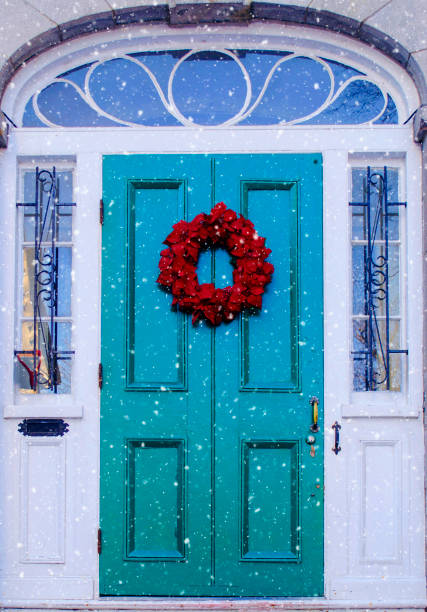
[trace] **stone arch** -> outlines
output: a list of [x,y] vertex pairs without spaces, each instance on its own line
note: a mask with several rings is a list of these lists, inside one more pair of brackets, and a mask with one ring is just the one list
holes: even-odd
[[88,34],[109,31],[131,24],[162,24],[177,28],[194,25],[216,25],[225,24],[245,25],[258,22],[288,25],[301,25],[328,32],[333,32],[348,36],[380,51],[406,70],[416,85],[422,105],[427,103],[427,86],[425,77],[413,55],[398,41],[377,29],[362,22],[333,12],[283,4],[273,4],[262,2],[253,2],[249,5],[222,2],[214,4],[187,4],[170,7],[165,4],[113,10],[89,15],[64,23],[33,38],[22,45],[7,59],[0,71],[0,99],[2,98],[7,85],[19,68],[49,49],[60,46],[69,41]]

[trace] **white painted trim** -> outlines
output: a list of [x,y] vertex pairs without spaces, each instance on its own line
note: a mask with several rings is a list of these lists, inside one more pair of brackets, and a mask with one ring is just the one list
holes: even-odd
[[[95,153],[99,155],[142,153],[190,153],[211,152],[220,153],[245,152],[249,151],[262,153],[275,152],[324,152],[330,150],[348,151],[348,147],[356,148],[366,153],[382,151],[400,152],[415,149],[415,156],[420,155],[417,145],[413,142],[411,126],[398,126],[394,127],[378,126],[365,128],[300,126],[285,129],[269,128],[257,128],[247,129],[242,127],[210,129],[180,128],[137,129],[117,128],[115,130],[97,127],[96,131],[82,128],[48,130],[41,128],[21,128],[10,133],[10,147],[13,143],[18,156],[40,156],[38,157],[73,155],[76,151],[80,153]],[[3,154],[9,157],[10,148]],[[421,200],[418,194],[417,201]]]
[[84,406],[76,404],[45,406],[27,403],[29,404],[20,404],[6,405],[3,410],[3,417],[8,419],[13,418],[83,418]]
[[[66,480],[65,470],[66,456],[66,438],[41,437],[39,438],[21,438],[21,472],[20,476],[21,492],[20,498],[21,540],[22,545],[20,557],[20,563],[65,563],[65,502]],[[47,477],[45,470],[39,471],[40,467],[32,458],[31,448],[35,449],[56,449],[56,458],[51,451],[49,458],[51,470],[47,493],[46,488]],[[40,542],[36,542],[36,551],[31,551],[31,540],[34,544],[35,535],[43,541],[45,546],[40,546]],[[45,498],[39,491],[45,489]],[[46,502],[51,507],[43,509]],[[50,544],[50,554],[45,548]],[[30,522],[31,513],[34,512],[33,520]],[[45,450],[45,454],[49,454],[49,450]],[[46,469],[46,459],[44,464]]]
[[[331,596],[330,582],[339,570],[346,567],[345,549],[337,543],[346,541],[346,526],[347,522],[343,484],[346,480],[344,452],[336,455],[330,451],[334,445],[334,431],[332,427],[335,421],[340,421],[340,401],[346,396],[351,380],[348,364],[349,352],[349,335],[347,331],[349,324],[346,307],[349,299],[348,272],[350,268],[350,252],[347,246],[349,230],[348,204],[346,200],[348,175],[347,170],[347,150],[333,150],[324,152],[324,285],[324,446],[324,467],[325,505],[324,509],[325,539],[325,593],[327,597]],[[336,253],[342,254],[338,263]]]
[[[91,599],[93,596],[93,580],[89,577],[50,577],[18,578],[5,576],[0,579],[0,588],[2,593],[3,601],[1,605],[5,607],[13,603],[16,607],[18,601],[25,595],[27,599],[32,598],[32,608],[35,601],[41,602],[40,607],[49,607],[48,600],[56,600],[59,591],[65,600],[80,600]],[[56,603],[53,607],[57,607]]]
[[323,598],[291,599],[267,599],[263,598],[241,599],[203,598],[154,598],[141,598],[113,599],[109,598],[85,600],[75,600],[71,602],[66,600],[53,600],[44,602],[35,606],[34,600],[13,600],[3,599],[0,604],[5,609],[12,611],[22,609],[32,611],[49,609],[54,610],[112,610],[171,611],[188,611],[195,610],[200,611],[215,610],[219,611],[232,610],[254,612],[265,610],[306,610],[312,612],[319,610],[374,610],[378,610],[390,612],[394,610],[417,609],[424,610],[427,604],[427,598],[410,598],[405,600],[391,599],[378,600],[356,599],[352,601],[343,599],[331,601]]
[[420,408],[412,409],[411,405],[406,402],[405,401],[396,405],[390,397],[390,402],[378,403],[374,401],[361,404],[341,404],[341,416],[344,418],[406,418],[416,419],[420,417],[421,412]]
[[[425,583],[423,579],[413,580],[415,579],[389,579],[385,577],[381,581],[381,592],[386,594],[391,600],[397,603],[400,599],[402,602],[407,601],[422,601],[425,596]],[[355,577],[350,579],[346,578],[334,580],[331,586],[332,590],[340,593],[340,598],[347,602],[356,600],[358,601],[365,597],[367,591],[372,587],[373,579],[364,577],[360,578]],[[389,607],[386,603],[386,599],[383,604],[385,611]],[[371,607],[370,603],[367,608]],[[397,606],[403,605],[403,603]]]

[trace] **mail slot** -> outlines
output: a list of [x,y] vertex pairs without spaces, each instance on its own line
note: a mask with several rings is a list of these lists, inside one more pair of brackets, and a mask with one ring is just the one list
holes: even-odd
[[25,436],[38,437],[51,437],[62,436],[69,431],[69,425],[61,419],[53,419],[48,418],[44,419],[26,419],[18,425],[18,431]]

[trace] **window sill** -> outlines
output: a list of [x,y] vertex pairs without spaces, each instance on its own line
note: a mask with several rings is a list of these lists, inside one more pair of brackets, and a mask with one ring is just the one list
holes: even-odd
[[3,412],[3,417],[6,418],[83,418],[83,405],[75,404],[42,405],[17,404],[13,405],[5,405]]
[[418,418],[420,415],[420,409],[411,409],[409,405],[405,402],[396,403],[391,397],[389,402],[374,403],[371,401],[366,403],[362,402],[341,405],[341,414],[343,418],[414,418]]

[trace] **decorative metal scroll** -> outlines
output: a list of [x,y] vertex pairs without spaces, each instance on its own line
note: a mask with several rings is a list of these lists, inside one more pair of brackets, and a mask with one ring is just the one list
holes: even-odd
[[89,127],[216,126],[221,127],[261,125],[278,126],[304,124],[328,125],[397,124],[398,120],[397,108],[392,96],[374,76],[366,74],[348,65],[315,55],[275,49],[235,49],[216,47],[126,53],[118,54],[116,48],[110,53],[104,51],[102,59],[75,67],[57,76],[31,96],[27,103],[22,122],[24,127]]
[[[391,370],[390,359],[392,354],[407,354],[408,350],[391,348],[390,335],[390,293],[389,252],[389,228],[391,211],[401,206],[406,207],[406,202],[390,201],[389,196],[387,166],[381,173],[368,167],[366,177],[366,202],[349,202],[350,206],[364,207],[364,228],[367,245],[364,258],[364,274],[363,279],[365,319],[367,324],[359,333],[358,342],[364,348],[352,351],[353,359],[363,363],[365,391],[374,391],[380,388],[390,390],[391,384]],[[381,249],[376,248],[381,239]],[[386,324],[381,326],[380,321]]]
[[32,348],[15,350],[15,357],[28,376],[30,388],[36,393],[41,388],[57,393],[61,381],[59,364],[63,360],[72,360],[73,350],[64,350],[59,346],[58,321],[58,290],[59,250],[57,244],[61,209],[75,206],[75,203],[59,202],[57,197],[58,183],[55,166],[52,171],[36,167],[35,176],[35,202],[17,203],[17,207],[23,207],[34,210],[34,258],[33,263],[34,271],[32,293],[33,319]]

